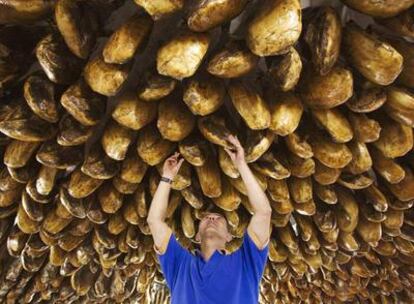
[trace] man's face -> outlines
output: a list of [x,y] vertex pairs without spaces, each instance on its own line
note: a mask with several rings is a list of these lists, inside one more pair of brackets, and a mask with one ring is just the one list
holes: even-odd
[[214,235],[227,240],[229,235],[226,218],[220,214],[216,213],[207,213],[200,221],[199,225],[198,234],[200,239],[206,236],[212,236]]

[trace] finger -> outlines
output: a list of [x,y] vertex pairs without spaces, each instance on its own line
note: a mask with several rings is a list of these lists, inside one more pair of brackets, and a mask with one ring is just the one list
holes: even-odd
[[234,140],[237,145],[237,146],[241,147],[241,144],[237,136],[237,134],[234,138]]
[[179,160],[178,165],[178,167],[179,169],[184,161],[184,158],[183,158]]
[[229,140],[234,146],[239,147],[240,143],[236,138],[235,136],[231,135],[231,136]]
[[224,148],[224,149],[231,159],[233,158],[234,154],[234,152],[233,152],[229,149],[228,148]]
[[171,157],[168,157],[167,162],[170,162],[174,159],[173,156],[169,156]]
[[228,146],[231,147],[235,147],[235,145],[233,141],[229,138],[230,139],[227,139],[228,144],[229,142]]
[[234,140],[234,138],[232,134],[229,134],[227,137],[227,139],[231,142],[235,141]]

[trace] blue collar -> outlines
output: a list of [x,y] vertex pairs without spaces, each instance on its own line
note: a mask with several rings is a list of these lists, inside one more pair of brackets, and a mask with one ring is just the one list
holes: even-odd
[[[219,252],[222,255],[227,255],[228,253],[226,249],[216,249],[215,251]],[[200,250],[196,248],[195,250],[194,248],[194,254],[197,256],[203,257],[201,255],[201,250]],[[213,254],[215,253],[214,251]]]

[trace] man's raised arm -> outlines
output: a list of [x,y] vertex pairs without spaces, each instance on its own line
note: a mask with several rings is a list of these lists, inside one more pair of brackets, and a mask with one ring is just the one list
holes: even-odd
[[250,235],[259,249],[263,249],[268,242],[270,235],[270,226],[272,210],[268,198],[260,186],[245,160],[244,150],[236,136],[228,135],[227,140],[234,146],[234,150],[232,150],[225,148],[226,151],[239,171],[247,190],[248,197],[253,208],[254,212],[247,229]]
[[165,219],[167,210],[169,194],[171,190],[171,181],[176,175],[184,159],[178,160],[179,154],[178,152],[165,160],[163,167],[162,178],[153,197],[148,213],[147,222],[154,240],[154,244],[159,253],[164,253],[170,236],[172,232],[171,228],[166,224]]

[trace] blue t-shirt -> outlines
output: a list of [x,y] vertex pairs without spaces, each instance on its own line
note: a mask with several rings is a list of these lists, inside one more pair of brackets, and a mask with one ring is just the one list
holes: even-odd
[[259,287],[266,263],[268,255],[269,247],[268,243],[261,251],[256,245],[251,238],[246,229],[244,233],[242,245],[235,251],[226,255],[216,250],[206,263],[198,250],[193,254],[182,246],[176,239],[174,233],[171,233],[165,253],[161,255],[157,253],[159,262],[171,294],[171,304],[257,304],[259,295]]

